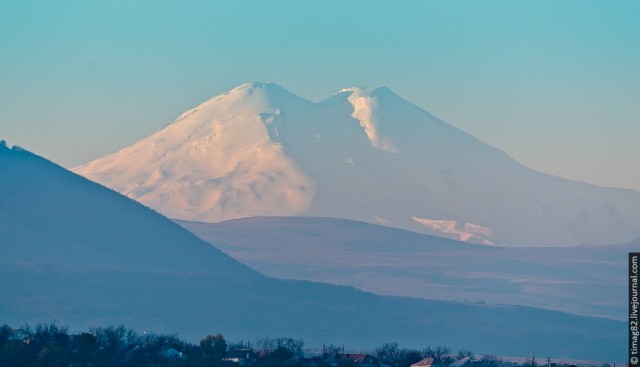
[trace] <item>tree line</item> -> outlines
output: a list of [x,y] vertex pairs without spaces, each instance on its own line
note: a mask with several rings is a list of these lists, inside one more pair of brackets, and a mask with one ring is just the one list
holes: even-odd
[[[425,358],[433,358],[433,366],[447,366],[455,361],[460,360],[466,357],[475,358],[475,354],[468,350],[459,350],[456,355],[450,347],[444,346],[427,347],[421,350],[415,349],[400,348],[399,343],[386,343],[375,349],[375,356],[385,364],[394,367],[407,367]],[[505,367],[508,365],[494,355],[485,355],[474,361],[474,367]]]
[[259,367],[298,365],[294,357],[302,357],[302,350],[304,343],[301,339],[285,338],[259,338],[253,345],[241,343],[229,345],[222,334],[206,335],[197,345],[180,339],[176,334],[159,334],[148,332],[139,333],[132,329],[121,326],[93,327],[86,332],[70,333],[67,326],[59,326],[54,323],[39,323],[34,326],[25,325],[15,329],[6,324],[0,326],[0,366],[38,367],[42,366],[55,367],[127,367],[131,366],[150,367],[205,367],[232,366],[237,364],[223,360],[229,351],[241,349],[250,351],[261,358],[256,358],[255,365]]
[[[222,334],[207,335],[196,344],[183,341],[174,334],[140,333],[124,326],[90,327],[87,332],[70,333],[67,326],[59,326],[54,323],[39,323],[34,326],[24,325],[15,329],[6,324],[0,326],[0,366],[41,367],[127,367],[131,366],[150,367],[217,367],[238,365],[229,357],[238,352],[248,357],[250,364],[257,367],[349,367],[358,366],[341,347],[334,345],[324,345],[319,353],[311,358],[303,358],[304,340],[284,337],[276,338],[261,338],[252,343],[228,343]],[[461,350],[456,354],[447,346],[428,347],[421,350],[401,348],[397,343],[384,343],[371,354],[382,364],[392,367],[406,367],[427,357],[434,358],[434,365],[445,366],[464,357],[475,357],[471,351]],[[481,358],[474,358],[473,367],[516,367],[517,365],[504,362],[494,356],[486,355]]]

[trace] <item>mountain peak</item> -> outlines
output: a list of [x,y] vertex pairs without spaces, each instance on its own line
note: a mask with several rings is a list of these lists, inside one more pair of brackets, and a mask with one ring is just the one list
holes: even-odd
[[248,89],[257,89],[270,88],[274,87],[281,88],[281,87],[274,83],[267,83],[260,81],[251,81],[242,84],[233,89],[235,90]]
[[30,154],[32,154],[32,153],[24,149],[20,146],[16,145],[11,146],[4,140],[0,140],[0,151],[13,152],[26,152]]
[[214,97],[183,114],[167,127],[118,152],[76,168],[76,172],[102,183],[130,197],[140,201],[174,217],[215,221],[251,215],[294,215],[303,213],[310,205],[314,190],[312,182],[285,153],[282,145],[273,139],[278,133],[276,120],[290,109],[304,109],[306,101],[273,83],[249,82]]
[[302,99],[274,83],[266,83],[259,81],[255,81],[242,84],[226,92],[215,96],[195,107],[185,112],[176,119],[173,123],[180,122],[190,116],[192,119],[196,116],[218,119],[223,118],[223,116],[234,116],[246,114],[258,114],[266,111],[270,111],[277,108],[277,105],[285,104],[292,99]]
[[245,113],[247,108],[254,113],[259,113],[287,105],[303,103],[309,104],[310,102],[292,93],[275,83],[267,83],[259,81],[252,81],[240,85],[226,92],[216,96],[210,99],[193,110],[198,110],[210,105],[215,105],[216,110],[233,108],[238,109],[242,109]]
[[352,86],[350,87],[342,89],[335,94],[354,94],[370,96],[377,96],[392,95],[396,95],[393,91],[387,87],[383,86],[379,87],[364,87]]
[[228,92],[223,94],[231,94],[235,92],[241,92],[250,95],[257,92],[264,93],[268,95],[279,94],[286,94],[294,96],[300,99],[300,97],[290,92],[276,83],[270,82],[254,81],[250,81],[242,84],[234,88]]
[[250,81],[252,82],[247,82],[240,85],[232,89],[230,92],[238,91],[253,92],[258,90],[262,90],[283,89],[275,83],[267,83],[259,81]]
[[377,223],[430,234],[437,234],[469,240],[470,233],[481,242],[516,245],[541,245],[624,242],[640,235],[640,194],[618,191],[612,192],[548,176],[523,167],[503,153],[442,121],[386,88],[347,88],[319,103],[310,102],[273,83],[256,81],[243,84],[188,111],[166,128],[116,153],[76,168],[75,172],[97,181],[174,218],[212,222],[256,215],[296,215],[335,216]]

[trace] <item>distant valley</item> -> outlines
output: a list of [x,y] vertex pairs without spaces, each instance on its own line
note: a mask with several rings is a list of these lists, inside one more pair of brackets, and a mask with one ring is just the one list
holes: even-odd
[[330,218],[290,217],[254,217],[212,224],[208,223],[177,221],[181,225],[240,261],[268,275],[279,278],[311,280],[352,286],[379,294],[468,302],[526,305],[559,310],[585,315],[605,317],[622,320],[626,314],[626,291],[627,253],[640,247],[639,241],[625,245],[568,247],[564,248],[510,248],[481,246],[360,222]]

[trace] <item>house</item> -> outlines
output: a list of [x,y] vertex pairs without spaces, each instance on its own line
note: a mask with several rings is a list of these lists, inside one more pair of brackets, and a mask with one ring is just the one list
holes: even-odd
[[255,353],[250,349],[236,349],[225,354],[225,355],[221,360],[236,363],[240,366],[249,366],[253,365],[256,361],[257,357]]
[[160,356],[161,356],[168,359],[174,359],[183,358],[183,353],[173,348],[170,348],[163,350],[160,352]]
[[426,358],[424,358],[424,359],[411,365],[410,367],[430,367],[432,366],[434,362],[434,358],[430,357]]
[[350,360],[356,363],[361,367],[382,367],[387,366],[379,361],[378,358],[368,354],[351,354],[347,353],[342,355],[341,358],[342,359]]

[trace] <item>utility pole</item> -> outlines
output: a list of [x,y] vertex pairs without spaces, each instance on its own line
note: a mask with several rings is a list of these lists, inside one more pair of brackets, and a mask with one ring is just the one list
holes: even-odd
[[550,357],[547,357],[547,367],[550,367]]

